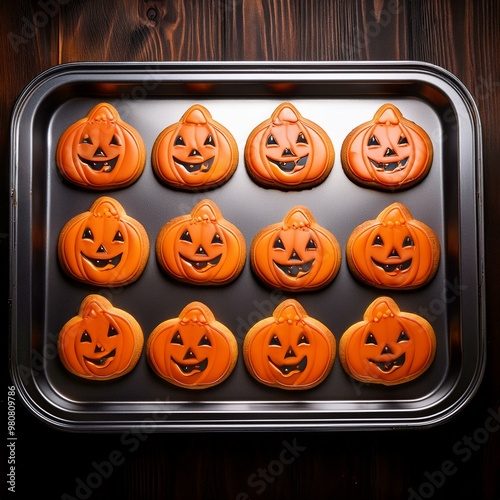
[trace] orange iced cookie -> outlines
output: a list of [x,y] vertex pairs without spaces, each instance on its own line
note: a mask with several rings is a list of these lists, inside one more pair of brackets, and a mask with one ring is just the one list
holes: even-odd
[[63,270],[70,276],[75,279],[92,285],[113,287],[125,285],[137,280],[143,271],[149,256],[149,240],[145,229],[138,221],[127,215],[121,204],[113,198],[107,197],[100,197],[93,204],[88,211],[75,216],[63,227],[58,240],[58,257]]
[[195,206],[190,214],[176,217],[163,226],[158,235],[156,245],[156,253],[158,261],[163,269],[176,280],[202,285],[220,285],[229,283],[238,277],[244,266],[246,259],[246,244],[241,232],[231,223],[225,219],[217,205],[208,199],[204,199]]
[[107,380],[123,376],[132,370],[136,365],[140,357],[144,343],[143,334],[140,326],[133,316],[123,310],[116,308],[105,298],[99,295],[89,295],[82,301],[78,315],[70,319],[61,329],[58,340],[58,350],[61,361],[67,370],[80,377],[92,380]]
[[366,221],[353,230],[348,240],[346,248],[347,261],[350,269],[356,278],[365,283],[379,288],[410,289],[422,286],[433,278],[439,266],[440,254],[440,245],[437,237],[433,230],[423,223],[414,219],[408,209],[402,203],[394,203],[382,211],[375,220]]
[[250,253],[252,269],[262,281],[272,287],[289,291],[305,291],[317,289],[325,286],[335,278],[340,268],[341,262],[341,250],[335,236],[326,229],[317,224],[310,210],[303,206],[296,206],[288,212],[282,222],[263,228],[255,237],[252,243]]
[[130,125],[121,120],[117,110],[111,105],[107,103],[101,103],[94,107],[87,116],[79,120],[64,131],[59,140],[56,153],[56,163],[63,177],[72,183],[82,187],[98,190],[118,188],[127,186],[134,182],[142,173],[145,165],[146,155],[145,147],[142,139],[138,132]]
[[159,178],[169,186],[186,190],[217,187],[225,182],[233,175],[238,163],[238,150],[237,145],[232,135],[224,126],[212,119],[210,112],[202,105],[197,104],[190,107],[181,118],[179,122],[171,125],[162,131],[155,141],[152,152],[152,165]]
[[412,313],[402,312],[393,300],[388,297],[380,297],[371,303],[365,312],[363,320],[349,327],[342,337],[339,344],[339,357],[344,370],[353,378],[361,382],[388,385],[394,385],[404,383],[419,377],[430,365],[434,359],[436,344],[435,334],[430,324],[422,317]]
[[348,177],[354,182],[363,186],[378,188],[384,190],[396,190],[412,186],[423,179],[427,174],[432,164],[433,152],[432,142],[426,132],[415,123],[403,117],[399,109],[391,104],[385,104],[378,109],[372,120],[362,124],[351,131],[344,141],[342,146],[341,157],[343,168]]
[[248,172],[255,182],[266,187],[286,189],[299,189],[312,187],[322,182],[328,175],[333,167],[334,159],[334,150],[332,142],[324,130],[315,123],[302,117],[296,108],[290,103],[286,102],[278,106],[270,118],[261,123],[252,131],[247,140],[245,150],[245,160]]
[[147,342],[147,355],[150,365],[158,375],[172,384],[189,389],[204,389],[221,383],[230,375],[236,364],[238,353],[237,341],[231,331],[225,326],[216,320],[211,310],[205,305],[199,302],[191,302],[181,312],[178,317],[163,322],[154,329]]
[[291,298],[281,303],[274,311],[272,317],[266,318],[255,324],[246,335],[243,348],[244,362],[250,374],[258,381],[263,384],[284,389],[304,390],[317,386],[327,377],[333,367],[336,349],[336,342],[333,333],[322,323],[310,317],[299,303]]

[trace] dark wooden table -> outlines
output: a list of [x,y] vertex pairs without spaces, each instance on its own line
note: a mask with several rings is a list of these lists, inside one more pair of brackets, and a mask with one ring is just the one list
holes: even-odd
[[[69,61],[294,60],[306,61],[419,60],[441,65],[459,77],[470,90],[479,108],[483,130],[488,361],[483,383],[469,405],[454,420],[434,428],[419,431],[322,433],[300,432],[253,433],[147,434],[124,435],[65,434],[47,427],[17,404],[16,498],[79,499],[259,499],[417,499],[421,498],[500,499],[500,423],[490,417],[500,411],[500,329],[495,314],[500,302],[500,226],[500,3],[496,0],[203,0],[150,1],[146,0],[3,0],[0,9],[0,59],[1,63],[0,124],[1,185],[0,212],[0,247],[3,276],[7,275],[9,183],[8,177],[9,117],[16,97],[31,79],[48,67]],[[2,346],[7,354],[7,281],[2,277]],[[9,381],[8,372],[1,393],[3,419],[7,415],[6,396]],[[8,485],[3,475],[2,499]]]

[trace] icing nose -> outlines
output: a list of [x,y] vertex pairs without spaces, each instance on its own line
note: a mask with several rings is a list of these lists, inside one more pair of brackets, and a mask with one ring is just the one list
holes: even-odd
[[107,253],[107,252],[104,246],[102,244],[98,247],[97,252],[98,253]]
[[294,152],[290,149],[289,148],[285,148],[283,151],[282,155],[283,157],[288,156],[296,156]]
[[296,356],[291,346],[289,346],[285,355],[285,359],[289,357],[294,357]]
[[189,157],[196,156],[201,156],[201,154],[198,150],[194,149],[190,152]]
[[393,352],[389,346],[389,345],[386,344],[383,349],[382,352],[382,354],[393,354]]
[[196,255],[207,255],[207,254],[202,245],[200,245],[197,250],[196,253]]
[[191,359],[195,358],[195,356],[191,348],[188,348],[184,356],[183,360]]
[[395,156],[396,154],[396,153],[393,149],[388,147],[385,152],[384,157]]
[[95,152],[94,155],[94,156],[105,157],[106,155],[104,151],[103,151],[101,147],[98,147]]
[[393,248],[388,257],[389,258],[400,258],[400,256],[396,250],[397,249]]
[[302,260],[299,255],[295,249],[293,249],[291,254],[289,258],[289,260],[296,260],[300,261]]

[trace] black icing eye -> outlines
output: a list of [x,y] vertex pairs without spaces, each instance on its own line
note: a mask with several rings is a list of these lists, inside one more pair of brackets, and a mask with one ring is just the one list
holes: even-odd
[[380,144],[376,136],[375,135],[371,135],[368,141],[368,146],[380,146]]
[[278,143],[275,138],[271,133],[268,137],[266,144],[268,146],[277,146],[278,144]]
[[377,235],[374,239],[372,245],[375,246],[383,246],[384,244],[382,239],[380,235]]
[[369,333],[365,342],[366,345],[377,345],[377,342],[373,334],[371,333]]
[[399,336],[397,341],[398,343],[403,342],[411,340],[410,339],[405,331],[401,331],[400,335]]
[[219,234],[220,233],[216,233],[213,238],[211,242],[211,244],[221,244],[223,243],[221,238]]
[[212,345],[207,335],[204,335],[200,340],[198,344],[198,346],[210,346]]
[[269,346],[281,346],[281,343],[277,335],[275,333],[271,339],[269,343]]
[[308,242],[306,246],[306,250],[315,250],[317,249],[317,245],[315,241],[311,238]]
[[192,243],[192,240],[190,234],[188,230],[185,230],[180,237],[181,242],[182,241],[186,241]]
[[410,236],[406,236],[404,240],[402,245],[403,249],[405,247],[411,246],[414,246],[414,243],[411,237]]
[[273,247],[273,249],[276,249],[285,250],[285,247],[281,239],[281,238],[278,237],[275,241]]
[[111,325],[110,324],[108,331],[108,337],[113,337],[118,335],[118,331]]
[[181,135],[178,135],[175,140],[174,142],[174,146],[185,146],[185,143]]
[[117,136],[114,133],[110,142],[110,145],[121,146],[121,143]]
[[87,134],[82,138],[81,143],[84,144],[93,144],[93,143],[89,135]]
[[304,334],[302,334],[299,339],[297,345],[309,345],[309,342],[307,336]]
[[176,332],[172,338],[171,343],[171,344],[175,344],[183,346],[184,345],[179,331],[176,331]]
[[91,338],[89,333],[85,330],[82,334],[81,339],[80,337],[80,342],[92,342]]
[[298,135],[297,140],[297,144],[308,144],[308,142],[306,138],[302,132],[301,131]]
[[212,135],[210,134],[209,134],[206,139],[204,143],[205,146],[207,146],[207,145],[215,147],[215,143]]
[[119,231],[117,231],[113,239],[113,242],[119,242],[123,243],[124,242],[124,238],[121,232]]
[[94,241],[93,233],[92,232],[90,228],[85,228],[83,232],[82,239],[87,239],[93,241]]
[[408,139],[404,136],[402,135],[399,140],[398,143],[398,145],[408,145]]

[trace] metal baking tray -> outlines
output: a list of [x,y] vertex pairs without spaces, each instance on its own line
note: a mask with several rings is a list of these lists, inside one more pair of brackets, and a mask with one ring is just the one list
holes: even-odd
[[[20,95],[13,111],[11,130],[11,373],[19,395],[31,412],[50,425],[70,431],[182,430],[363,429],[388,429],[430,426],[449,420],[471,399],[481,381],[485,363],[485,336],[481,172],[481,132],[478,111],[468,91],[457,78],[439,67],[419,62],[311,63],[79,63],[56,66],[34,79]],[[434,362],[424,374],[412,382],[390,387],[357,383],[344,373],[338,358],[325,382],[307,391],[287,391],[260,385],[246,372],[241,353],[244,336],[252,324],[266,316],[285,298],[295,297],[310,315],[330,327],[338,343],[343,332],[361,318],[368,304],[381,294],[393,297],[402,310],[424,315],[436,330],[437,348]],[[333,232],[342,247],[343,263],[335,281],[321,291],[291,294],[268,289],[253,276],[248,261],[240,277],[228,286],[196,287],[173,281],[160,271],[154,255],[154,242],[161,226],[173,217],[188,213],[197,202],[207,197],[215,201],[226,218],[239,228],[248,244],[262,227],[280,221],[293,205],[307,205],[319,223]],[[57,336],[63,324],[76,313],[84,296],[100,292],[116,306],[132,313],[141,325],[146,339],[157,324],[176,315],[192,300],[204,302],[235,335],[241,351],[235,370],[224,383],[201,392],[169,385],[150,369],[144,351],[135,369],[123,378],[95,383],[68,374],[57,355]],[[152,249],[147,267],[137,282],[117,289],[102,289],[73,281],[62,272],[57,261],[57,237],[68,219],[88,209],[96,198],[106,194],[114,197],[148,230]],[[350,274],[345,259],[345,245],[350,232],[362,221],[373,218],[395,200],[406,204],[414,217],[432,227],[441,241],[441,262],[436,277],[425,287],[409,291],[383,291],[361,284]],[[115,105],[123,120],[133,125],[145,140],[148,156],[144,172],[136,183],[123,189],[100,193],[76,188],[62,180],[55,165],[55,148],[62,131],[103,100]],[[341,142],[353,127],[370,119],[381,104],[393,102],[403,114],[423,127],[432,139],[435,157],[430,172],[421,184],[400,192],[381,192],[357,186],[345,176],[340,163]],[[243,159],[245,141],[252,129],[284,101],[292,102],[303,115],[319,124],[330,136],[337,154],[332,172],[322,184],[311,189],[288,192],[258,187],[247,174]],[[179,120],[186,109],[195,102],[205,105],[215,119],[231,130],[239,146],[240,160],[235,174],[224,186],[205,192],[183,192],[170,189],[156,180],[149,157],[155,138],[166,126]]]

